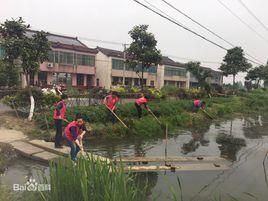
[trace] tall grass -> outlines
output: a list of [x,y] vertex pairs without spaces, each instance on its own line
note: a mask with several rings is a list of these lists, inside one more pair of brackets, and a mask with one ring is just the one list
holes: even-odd
[[133,177],[123,171],[122,167],[117,167],[113,164],[106,161],[102,161],[98,159],[93,159],[91,155],[90,155],[88,160],[81,158],[77,161],[77,165],[75,167],[71,160],[60,160],[56,163],[54,162],[50,163],[50,174],[51,192],[49,193],[42,194],[43,200],[48,201],[119,201],[140,201],[145,200],[145,191],[137,186]]

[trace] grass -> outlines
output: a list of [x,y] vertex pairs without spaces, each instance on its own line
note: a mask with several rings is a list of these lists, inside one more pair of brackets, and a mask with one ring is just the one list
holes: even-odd
[[[82,114],[83,118],[92,125],[95,136],[106,138],[119,138],[132,136],[141,137],[150,137],[154,136],[157,137],[163,134],[163,129],[153,117],[144,109],[142,121],[137,118],[137,113],[133,103],[129,103],[118,105],[118,109],[117,114],[127,125],[130,129],[124,128],[119,122],[115,124],[109,123],[108,111],[103,105],[82,107],[74,107],[67,109],[67,118],[70,122],[78,112]],[[238,96],[220,97],[214,97],[210,99],[205,99],[207,106],[206,110],[212,117],[219,118],[228,118],[237,115],[254,113],[266,110],[268,110],[268,92],[263,90],[255,90],[249,93],[243,93]],[[153,112],[160,120],[164,125],[168,123],[169,130],[177,128],[186,128],[198,126],[208,121],[210,121],[206,115],[200,111],[196,113],[192,113],[192,100],[173,100],[171,101],[165,100],[153,101],[149,103],[149,106]],[[48,135],[47,126],[45,119],[45,114],[39,114],[34,117],[37,124],[44,132],[39,131],[40,135]],[[50,109],[50,114],[46,114],[48,121],[48,126],[50,129],[54,127],[54,122],[52,116],[53,108]]]
[[48,201],[101,201],[140,201],[145,200],[146,193],[136,184],[133,177],[123,171],[122,167],[117,167],[113,164],[110,164],[108,161],[94,160],[90,156],[89,159],[79,158],[76,166],[74,166],[71,160],[60,160],[56,163],[54,162],[50,163],[50,172],[51,192],[42,194],[43,200]]

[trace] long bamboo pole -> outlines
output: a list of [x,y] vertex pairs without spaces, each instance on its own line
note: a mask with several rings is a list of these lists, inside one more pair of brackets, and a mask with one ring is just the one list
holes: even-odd
[[149,107],[148,110],[151,114],[157,121],[160,125],[162,125],[160,121],[151,110]]
[[206,110],[202,109],[200,110],[205,113],[210,119],[214,119],[213,118]]
[[167,145],[168,131],[168,126],[166,123],[165,134],[165,166],[167,166]]
[[106,104],[104,104],[109,111],[120,121],[125,128],[128,128],[124,122],[110,109]]

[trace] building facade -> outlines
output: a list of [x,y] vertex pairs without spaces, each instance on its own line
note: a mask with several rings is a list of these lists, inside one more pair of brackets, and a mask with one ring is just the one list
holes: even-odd
[[[96,78],[97,86],[103,87],[109,89],[113,86],[120,85],[124,83],[124,85],[133,86],[140,86],[141,70],[141,66],[138,66],[134,69],[125,63],[124,57],[124,53],[120,51],[113,50],[99,47],[97,47],[98,53],[96,57],[96,67],[97,65],[96,74]],[[158,70],[157,66],[150,66],[144,73],[144,85],[154,87],[157,85]]]
[[[40,65],[39,72],[33,75],[30,75],[30,84],[44,87],[48,87],[54,85],[70,86],[87,89],[94,86],[101,87],[108,89],[116,85],[137,86],[141,86],[141,66],[138,66],[134,69],[125,63],[126,56],[124,52],[100,47],[94,48],[89,48],[75,37],[64,36],[48,33],[47,38],[51,45],[51,50],[49,53],[49,59],[41,64]],[[145,70],[143,82],[145,86],[160,88],[167,85],[181,88],[198,87],[198,80],[188,72],[184,64],[174,61],[168,57],[163,56],[161,63],[156,66],[151,66]],[[222,85],[223,79],[221,72],[215,71],[208,68],[207,69],[212,71],[212,77],[206,80],[212,85]],[[27,37],[32,37],[37,31],[28,30],[26,33]],[[0,57],[4,55],[4,50],[0,47]]]
[[[40,63],[40,68],[38,73],[30,76],[30,81],[32,85],[46,86],[50,86],[54,84],[65,86],[72,86],[80,88],[87,88],[95,85],[96,64],[95,60],[98,50],[89,48],[77,39],[77,38],[52,34],[48,34],[47,38],[51,45],[51,50],[49,53],[49,59],[41,64]],[[30,37],[36,32],[34,31],[27,31],[27,36]]]
[[[122,85],[122,84],[132,86],[140,86],[141,70],[141,66],[138,66],[134,69],[128,66],[124,61],[125,56],[123,52],[104,48],[97,47],[98,53],[96,57],[96,78],[97,86],[103,87],[108,89],[119,84]],[[161,88],[165,85],[171,85],[183,88],[189,88],[189,73],[187,73],[186,68],[181,64],[174,61],[167,57],[163,57],[160,65],[154,66],[150,66],[144,73],[144,85],[151,87]]]

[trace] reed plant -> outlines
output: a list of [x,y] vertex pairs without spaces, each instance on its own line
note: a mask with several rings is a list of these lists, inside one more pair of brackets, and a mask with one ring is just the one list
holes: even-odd
[[44,201],[114,201],[140,201],[145,200],[145,190],[141,188],[135,183],[135,179],[129,174],[125,173],[122,166],[116,166],[108,161],[104,161],[98,158],[93,158],[92,154],[86,158],[79,158],[75,166],[71,159],[66,160],[62,159],[56,162],[50,162],[50,176],[51,192],[42,193],[42,197]]

